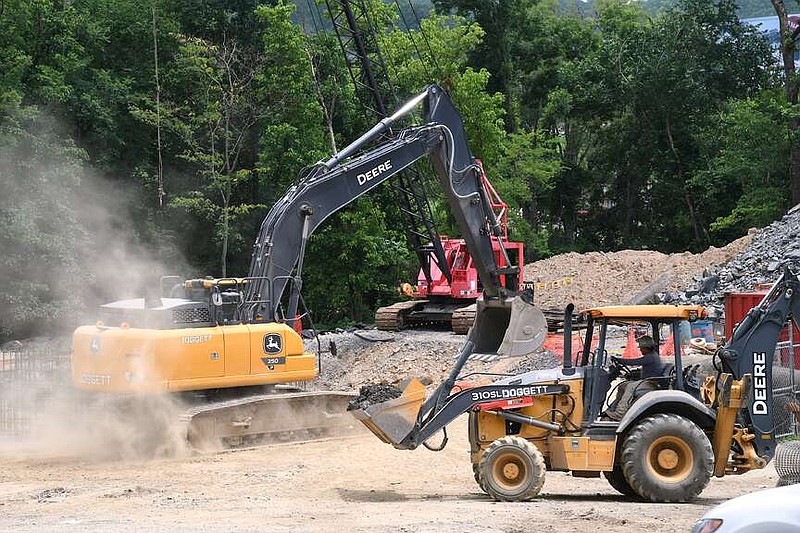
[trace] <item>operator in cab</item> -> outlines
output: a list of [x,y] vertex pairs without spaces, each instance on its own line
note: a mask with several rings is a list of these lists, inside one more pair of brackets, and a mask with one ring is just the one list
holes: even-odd
[[641,373],[638,379],[629,379],[619,384],[617,388],[617,398],[609,407],[605,415],[613,420],[621,420],[634,401],[646,393],[657,389],[656,384],[647,378],[661,377],[666,367],[662,362],[656,347],[655,341],[651,336],[645,335],[637,339],[637,343],[642,356],[634,359],[623,359],[619,356],[611,355],[611,359],[621,361],[626,367],[641,366]]

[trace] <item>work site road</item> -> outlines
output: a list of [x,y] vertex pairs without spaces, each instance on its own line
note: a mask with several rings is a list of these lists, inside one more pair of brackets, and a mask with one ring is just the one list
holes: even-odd
[[529,503],[496,503],[480,492],[474,481],[469,459],[464,416],[451,426],[449,445],[438,454],[422,449],[411,452],[396,450],[368,434],[344,439],[279,445],[178,458],[130,462],[97,462],[52,456],[32,457],[21,451],[0,453],[0,531],[130,532],[134,531],[373,532],[587,532],[688,532],[695,520],[711,507],[727,499],[776,484],[777,477],[772,467],[742,476],[713,480],[697,502],[689,504],[654,504],[633,502],[616,493],[603,479],[577,479],[563,473],[548,473],[541,496]]

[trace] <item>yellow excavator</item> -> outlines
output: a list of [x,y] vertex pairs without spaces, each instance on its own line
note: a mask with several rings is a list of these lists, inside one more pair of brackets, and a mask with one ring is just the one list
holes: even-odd
[[[426,388],[416,379],[393,391],[364,387],[351,406],[353,414],[381,440],[406,451],[423,445],[438,451],[447,441],[446,426],[463,414],[467,414],[471,460],[478,487],[496,500],[521,501],[533,499],[543,487],[546,471],[570,471],[575,478],[604,476],[613,488],[626,495],[656,502],[683,502],[697,497],[713,477],[738,474],[765,467],[775,455],[776,439],[772,381],[773,361],[781,329],[790,317],[796,324],[800,315],[800,282],[797,265],[785,264],[782,275],[758,306],[753,308],[714,355],[714,370],[702,381],[698,363],[685,365],[680,347],[680,323],[702,319],[706,311],[700,306],[643,305],[602,307],[585,310],[586,328],[581,348],[572,352],[572,304],[564,312],[564,363],[556,368],[502,377],[491,383],[468,387],[460,373],[475,347],[477,331],[474,327],[449,377],[426,398]],[[658,347],[660,334],[668,332],[673,355],[662,375],[641,379],[621,358],[609,357],[608,334],[613,325],[647,324]],[[634,388],[620,420],[614,403],[626,398],[613,392],[619,380]],[[442,430],[443,441],[428,442]]]
[[[444,90],[432,85],[331,158],[318,163],[277,201],[261,224],[246,278],[163,280],[158,295],[110,303],[102,306],[97,324],[79,327],[73,335],[72,372],[74,386],[83,390],[138,401],[164,392],[181,399],[187,407],[181,416],[187,440],[198,447],[245,444],[265,438],[295,439],[327,435],[357,425],[345,411],[353,392],[302,390],[320,371],[319,344],[317,354],[306,351],[296,327],[303,317],[300,313],[303,261],[308,238],[325,219],[419,160],[429,158],[483,283],[483,298],[478,303],[478,315],[482,315],[479,346],[481,350],[511,354],[528,352],[545,338],[546,320],[526,296],[518,295],[520,266],[512,264],[502,243],[502,230],[481,177],[481,170],[468,147],[461,117]],[[392,125],[422,104],[422,124],[393,132]]]

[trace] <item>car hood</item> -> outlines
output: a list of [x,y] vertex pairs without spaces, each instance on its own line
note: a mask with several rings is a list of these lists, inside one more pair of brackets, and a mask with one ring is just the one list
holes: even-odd
[[800,531],[800,483],[783,487],[762,490],[734,498],[717,506],[706,513],[702,518],[721,518],[725,522],[721,531],[745,531],[758,531],[758,529],[751,529],[747,527],[768,522],[775,526],[784,524],[792,527],[794,531]]

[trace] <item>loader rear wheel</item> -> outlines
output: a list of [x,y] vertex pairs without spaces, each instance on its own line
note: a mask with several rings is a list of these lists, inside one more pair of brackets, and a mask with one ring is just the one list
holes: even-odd
[[629,485],[642,497],[654,502],[684,502],[694,499],[706,487],[712,475],[713,459],[712,447],[705,433],[695,424],[686,418],[673,414],[658,414],[644,419],[630,430],[623,443],[622,452],[622,470]]
[[480,468],[479,464],[473,463],[472,466],[474,478],[482,492],[487,493],[486,489],[482,482],[480,474]]
[[603,472],[604,476],[611,486],[613,488],[620,493],[628,497],[639,496],[636,492],[630,485],[625,477],[620,465],[616,465],[612,471],[608,472]]
[[527,501],[538,495],[544,483],[546,469],[543,456],[537,447],[523,438],[514,436],[506,436],[494,441],[485,451],[478,466],[478,483],[490,496],[499,501]]

